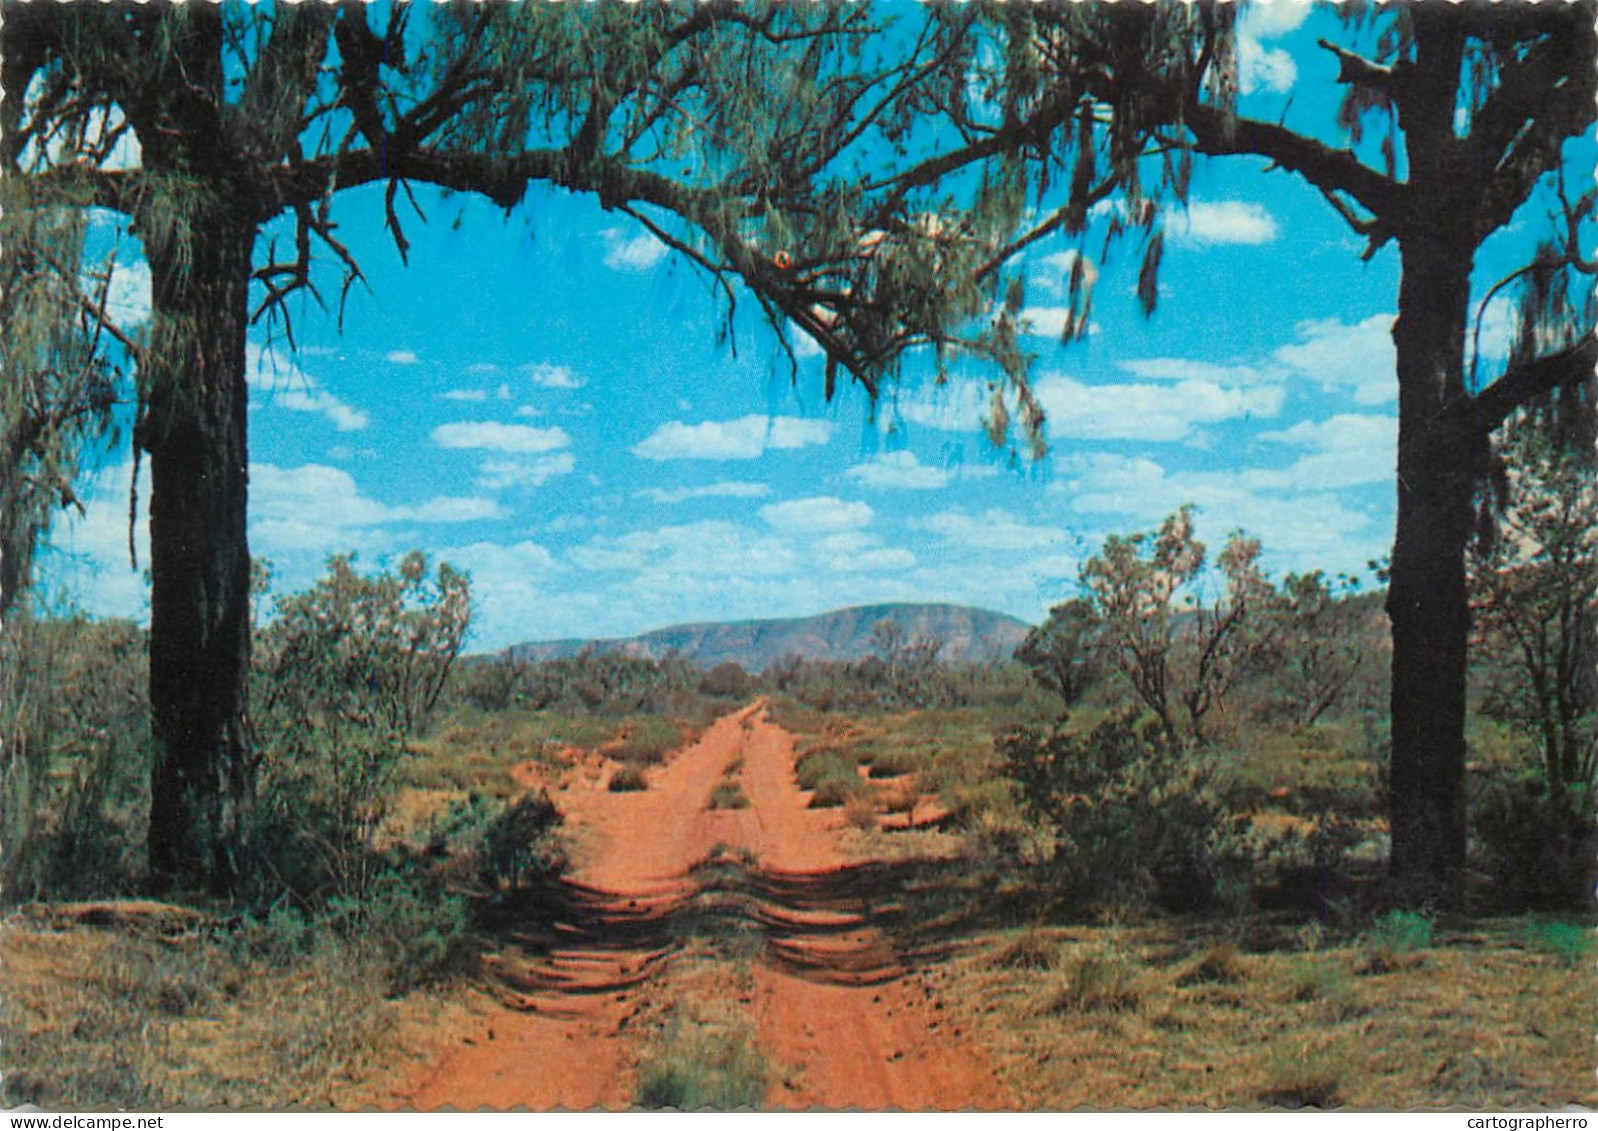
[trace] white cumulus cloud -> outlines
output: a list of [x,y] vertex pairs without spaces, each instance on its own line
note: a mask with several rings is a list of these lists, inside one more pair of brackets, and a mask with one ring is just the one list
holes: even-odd
[[338,431],[345,432],[362,430],[368,426],[370,419],[365,411],[351,406],[323,388],[317,379],[307,373],[290,359],[250,342],[247,346],[246,375],[249,388],[271,395],[270,403],[277,408],[320,415],[329,420]]
[[607,229],[601,233],[607,249],[602,261],[606,266],[614,270],[629,272],[643,272],[651,269],[668,255],[669,249],[651,234],[645,232],[629,238],[622,229]]
[[485,459],[479,464],[476,485],[487,490],[500,490],[517,487],[536,488],[553,478],[573,472],[576,458],[569,452],[562,451],[530,458],[505,457]]
[[780,530],[801,533],[811,533],[857,529],[869,524],[873,516],[872,507],[862,502],[847,502],[831,496],[819,496],[774,503],[760,508],[759,514],[768,524]]
[[566,432],[558,427],[540,428],[489,421],[443,423],[432,430],[431,437],[437,447],[454,450],[471,449],[517,454],[539,454],[567,447],[570,441]]
[[1236,49],[1237,53],[1238,90],[1246,96],[1262,89],[1277,93],[1285,93],[1292,89],[1297,80],[1297,68],[1291,56],[1285,49],[1265,47],[1258,39],[1246,35],[1238,37]]
[[1027,550],[1056,545],[1067,540],[1064,531],[1056,528],[1031,525],[1000,509],[991,509],[979,515],[973,515],[961,508],[954,508],[925,519],[917,520],[914,524],[938,535],[947,541],[964,547],[997,550]]
[[363,493],[349,471],[316,463],[287,468],[269,464],[250,465],[252,537],[268,556],[279,551],[309,550],[325,553],[383,545],[387,539],[374,536],[377,528],[405,523],[450,524],[502,517],[504,512],[492,499],[470,496],[435,496],[413,504],[386,504]]
[[1174,381],[1197,380],[1206,381],[1220,386],[1251,385],[1280,382],[1288,375],[1279,365],[1222,364],[1192,359],[1161,357],[1117,362],[1118,366],[1136,376],[1152,380],[1169,380]]
[[1185,212],[1174,212],[1171,217],[1170,226],[1173,242],[1198,247],[1225,245],[1257,245],[1273,242],[1279,234],[1279,228],[1273,216],[1261,204],[1236,200],[1214,201],[1195,201],[1190,202]]
[[1396,472],[1397,421],[1395,417],[1360,414],[1340,414],[1325,420],[1300,422],[1284,430],[1261,433],[1259,439],[1306,449],[1284,476],[1284,485],[1290,484],[1301,490],[1329,489],[1390,481]]
[[869,487],[880,488],[929,489],[946,486],[951,480],[951,473],[941,468],[921,464],[914,453],[908,450],[881,454],[872,460],[849,468],[845,474]]
[[637,496],[664,504],[675,504],[702,498],[756,498],[768,495],[771,489],[766,484],[740,481],[719,481],[714,483],[692,487],[670,488],[645,488],[636,492]]
[[1054,373],[1040,380],[1034,389],[1048,416],[1047,429],[1054,438],[1108,440],[1181,441],[1192,434],[1196,426],[1249,417],[1275,417],[1286,395],[1280,386],[1228,387],[1209,380],[1188,379],[1169,384],[1150,383],[1089,385]]
[[582,387],[584,381],[568,366],[540,362],[523,365],[519,369],[535,387],[550,389],[576,389]]
[[833,426],[826,421],[787,416],[769,417],[750,415],[732,421],[710,421],[694,424],[672,421],[662,425],[630,450],[639,457],[652,460],[691,459],[721,460],[758,458],[768,450],[797,448],[828,442]]
[[1347,391],[1358,405],[1376,405],[1396,400],[1396,359],[1391,334],[1393,314],[1377,314],[1352,324],[1334,318],[1306,321],[1295,327],[1297,340],[1274,351],[1273,358],[1331,391]]

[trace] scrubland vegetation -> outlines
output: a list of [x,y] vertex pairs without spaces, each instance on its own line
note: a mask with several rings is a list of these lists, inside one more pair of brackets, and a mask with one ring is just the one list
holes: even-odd
[[[910,932],[960,933],[976,957],[936,969],[951,999],[970,1015],[1023,1103],[1145,1105],[1523,1103],[1593,1099],[1584,1064],[1593,978],[1590,936],[1592,716],[1563,713],[1542,727],[1527,655],[1492,638],[1516,611],[1485,585],[1472,742],[1472,918],[1385,909],[1385,626],[1377,594],[1314,574],[1272,582],[1258,569],[1258,544],[1233,537],[1210,570],[1185,510],[1151,533],[1111,539],[1084,569],[1082,596],[1058,606],[1007,663],[941,665],[936,644],[882,629],[876,657],[850,663],[791,659],[760,673],[612,654],[534,663],[516,656],[461,657],[471,612],[468,579],[413,554],[392,574],[363,575],[344,558],[309,592],[270,598],[262,575],[252,719],[261,765],[248,855],[233,895],[140,904],[150,759],[142,629],[81,618],[14,619],[5,626],[4,894],[8,909],[4,1101],[76,1106],[324,1103],[345,1093],[381,1060],[388,1013],[438,1009],[469,982],[495,908],[567,866],[561,814],[541,785],[602,757],[610,791],[648,790],[651,772],[713,719],[762,694],[799,743],[797,776],[813,807],[841,807],[863,856],[938,858],[942,888],[920,895]],[[758,1104],[769,1071],[738,1020],[684,1000],[660,1015],[637,1097],[644,1105]],[[734,763],[711,796],[712,809],[747,806]]]

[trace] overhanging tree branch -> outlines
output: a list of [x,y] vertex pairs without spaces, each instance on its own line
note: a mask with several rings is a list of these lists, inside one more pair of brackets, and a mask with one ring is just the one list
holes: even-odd
[[1323,193],[1345,193],[1385,225],[1396,225],[1402,216],[1406,187],[1360,162],[1350,150],[1338,150],[1277,124],[1233,115],[1190,98],[1182,120],[1194,138],[1197,150],[1208,155],[1254,155],[1266,158],[1279,167],[1297,173]]
[[1563,350],[1523,363],[1511,365],[1499,378],[1473,398],[1462,402],[1480,427],[1489,431],[1496,429],[1518,408],[1555,389],[1591,378],[1598,363],[1598,337],[1589,334],[1579,342]]

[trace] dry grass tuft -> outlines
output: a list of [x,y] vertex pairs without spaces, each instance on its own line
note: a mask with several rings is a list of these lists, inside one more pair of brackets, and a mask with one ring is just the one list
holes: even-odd
[[859,830],[868,832],[878,828],[877,813],[877,805],[870,796],[864,793],[857,793],[848,797],[844,803],[844,818],[849,825]]
[[1210,946],[1203,955],[1177,978],[1176,984],[1183,987],[1201,984],[1233,984],[1245,980],[1247,972],[1238,954],[1236,944],[1228,940]]
[[993,953],[988,960],[989,965],[999,969],[1022,970],[1052,970],[1058,965],[1060,958],[1060,946],[1056,941],[1048,938],[1037,927],[1029,927]]
[[634,792],[647,790],[648,786],[647,777],[642,767],[631,764],[625,764],[618,767],[609,779],[608,788],[609,792]]
[[1294,1108],[1327,1108],[1337,1106],[1343,1102],[1340,1093],[1342,1073],[1341,1056],[1334,1045],[1304,1041],[1290,1041],[1273,1049],[1267,1064],[1267,1085],[1259,1092],[1259,1099],[1267,1105]]
[[1058,982],[1045,998],[1044,1011],[1048,1013],[1090,1014],[1095,1013],[1118,1013],[1136,1010],[1142,1003],[1144,994],[1140,985],[1141,969],[1116,949],[1104,948],[1080,955],[1072,961]]

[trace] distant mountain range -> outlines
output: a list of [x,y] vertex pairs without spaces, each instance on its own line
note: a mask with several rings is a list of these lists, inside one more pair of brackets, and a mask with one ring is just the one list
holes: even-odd
[[536,660],[570,657],[587,650],[660,659],[673,652],[696,666],[707,668],[731,661],[754,673],[790,654],[807,659],[858,660],[874,654],[873,633],[878,622],[889,619],[901,628],[906,638],[936,638],[944,642],[938,658],[945,662],[986,661],[1008,658],[1032,627],[1017,618],[987,610],[957,605],[899,603],[851,607],[809,617],[676,625],[629,638],[609,639],[573,639],[519,644],[510,649],[516,656]]

